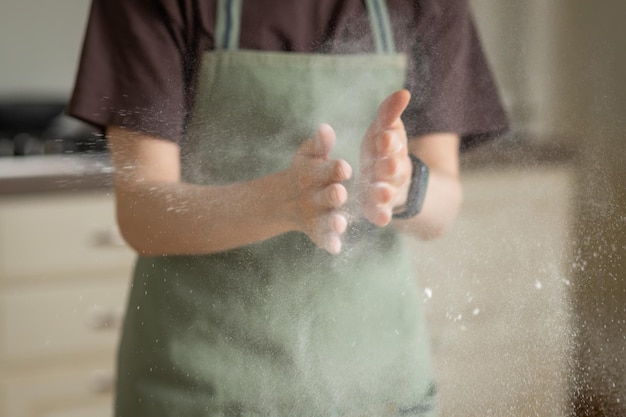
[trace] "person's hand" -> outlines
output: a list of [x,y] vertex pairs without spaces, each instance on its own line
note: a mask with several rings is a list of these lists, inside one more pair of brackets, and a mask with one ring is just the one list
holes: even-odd
[[293,219],[297,229],[305,233],[318,246],[333,254],[339,253],[341,249],[341,236],[347,228],[347,217],[339,210],[346,202],[348,197],[346,188],[340,183],[352,177],[352,170],[349,164],[343,160],[330,158],[329,153],[335,143],[336,138],[334,130],[328,125],[322,125],[318,130],[315,137],[307,139],[299,147],[288,170],[288,187],[287,197],[293,205]]
[[388,97],[380,104],[375,120],[369,127],[361,146],[359,196],[364,216],[373,224],[380,227],[387,225],[391,221],[394,208],[406,202],[412,168],[408,153],[407,137],[404,125],[400,117],[410,101],[410,93],[406,90],[399,90]]

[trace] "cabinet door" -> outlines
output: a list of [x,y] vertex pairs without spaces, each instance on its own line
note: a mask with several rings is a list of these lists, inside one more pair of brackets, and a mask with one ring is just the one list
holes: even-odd
[[114,202],[113,197],[104,193],[78,193],[50,196],[0,197],[0,279],[23,282],[25,277],[43,277],[87,272],[94,273],[116,269],[129,270],[134,260],[134,252],[124,244],[116,226]]
[[109,283],[92,283],[86,282],[69,286],[60,284],[53,288],[19,288],[8,290],[0,295],[0,328],[3,332],[0,336],[0,365],[30,367],[29,363],[34,360],[50,359],[54,357],[112,353],[117,345],[128,285],[125,280],[116,279]]
[[15,378],[4,380],[0,383],[0,417],[112,417],[112,397],[113,373],[108,364],[100,369],[94,367],[32,376]]

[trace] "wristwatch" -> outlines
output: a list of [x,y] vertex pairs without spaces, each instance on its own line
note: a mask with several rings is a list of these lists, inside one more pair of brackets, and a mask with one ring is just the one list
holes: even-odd
[[416,216],[421,210],[425,196],[428,182],[429,172],[428,168],[419,158],[414,155],[409,153],[413,168],[411,178],[411,182],[409,188],[406,202],[404,206],[398,208],[399,211],[393,213],[393,219],[407,219]]

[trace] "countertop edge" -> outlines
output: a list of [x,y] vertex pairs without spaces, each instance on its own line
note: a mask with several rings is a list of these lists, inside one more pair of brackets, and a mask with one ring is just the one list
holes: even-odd
[[[113,190],[113,169],[108,153],[97,154],[65,155],[48,155],[21,157],[11,157],[0,158],[0,197],[16,195],[82,191]],[[543,166],[567,164],[576,159],[575,150],[561,146],[549,145],[539,146],[522,143],[507,143],[509,144],[484,145],[461,155],[461,172],[492,171],[507,169],[530,169]]]
[[0,197],[17,195],[94,190],[102,190],[113,189],[113,169],[108,155],[104,154],[93,155],[53,155],[4,158],[0,159]]

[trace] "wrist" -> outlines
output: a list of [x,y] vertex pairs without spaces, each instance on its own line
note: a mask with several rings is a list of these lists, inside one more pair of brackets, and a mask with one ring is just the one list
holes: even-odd
[[412,165],[412,171],[405,204],[395,208],[392,217],[394,219],[408,219],[414,217],[421,211],[425,197],[428,181],[429,171],[427,166],[416,156],[412,154],[408,154]]
[[257,199],[253,204],[258,206],[259,219],[261,219],[273,228],[277,234],[296,230],[298,226],[295,215],[295,205],[293,200],[290,196],[290,184],[288,176],[284,172],[280,172],[258,179],[254,185],[254,194]]

